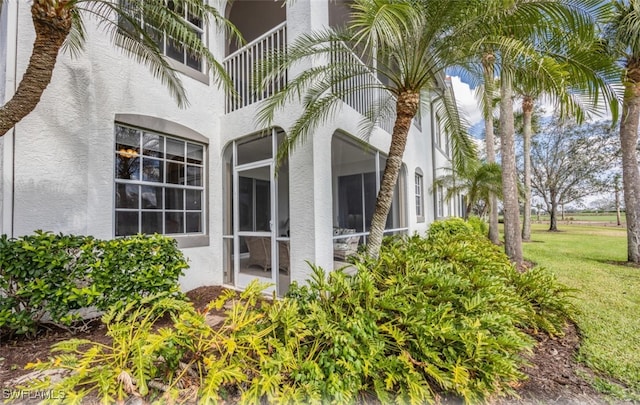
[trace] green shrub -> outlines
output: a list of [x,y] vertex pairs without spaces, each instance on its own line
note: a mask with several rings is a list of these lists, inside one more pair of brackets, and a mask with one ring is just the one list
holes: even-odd
[[105,241],[95,239],[89,236],[56,235],[44,232],[34,234],[11,240],[4,235],[0,237],[0,334],[25,334],[34,332],[40,322],[45,321],[62,325],[70,325],[81,317],[77,310],[92,306],[100,310],[105,310],[115,303],[134,301],[148,295],[164,291],[179,292],[178,279],[187,265],[174,240],[159,235],[147,236],[141,235]]
[[558,282],[555,276],[543,268],[538,267],[522,273],[516,273],[512,279],[512,283],[520,297],[530,304],[529,320],[526,326],[536,331],[541,329],[551,335],[562,335],[567,319],[574,319],[577,311],[573,303],[567,299],[572,296],[574,291]]
[[154,331],[149,325],[154,319],[132,306],[104,317],[113,346],[95,344],[78,351],[80,342],[58,344],[59,356],[34,368],[63,367],[75,373],[52,386],[45,381],[35,385],[31,389],[49,388],[66,393],[66,398],[77,398],[92,390],[107,402],[120,401],[133,394],[163,401],[270,403],[358,403],[363,402],[434,403],[442,393],[460,396],[467,402],[475,402],[507,392],[523,375],[519,370],[524,361],[521,354],[531,348],[534,342],[523,330],[544,329],[556,334],[564,320],[566,292],[541,269],[526,276],[518,273],[499,249],[473,231],[445,232],[426,238],[387,239],[377,260],[362,258],[355,265],[359,271],[352,277],[339,270],[328,275],[316,267],[307,286],[292,285],[285,299],[266,302],[259,293],[264,287],[254,282],[238,297],[230,291],[208,306],[219,311],[229,299],[232,304],[223,323],[213,328],[207,325],[207,314],[167,301],[154,301],[152,313],[162,312],[163,306],[172,308],[174,326]]
[[475,216],[469,216],[468,220],[467,221],[474,229],[474,230],[480,234],[487,236],[489,232],[489,226],[482,218]]
[[428,241],[418,242],[425,244],[422,253],[427,260],[436,262],[457,263],[464,263],[467,267],[481,269],[500,275],[508,286],[514,290],[519,299],[524,310],[519,318],[519,326],[534,331],[542,330],[552,335],[562,335],[566,320],[573,318],[576,312],[575,306],[571,302],[572,290],[558,282],[554,275],[543,268],[537,268],[521,273],[513,267],[506,256],[498,246],[494,245],[485,237],[478,237],[477,233],[468,231],[466,227],[460,226],[460,218],[451,218],[446,220],[435,222],[432,226],[437,224],[436,229],[457,230],[453,231],[431,233]]
[[473,225],[461,218],[457,217],[452,217],[447,219],[435,221],[429,227],[427,234],[427,238],[434,238],[438,237],[442,234],[453,235],[468,235],[476,232],[476,231]]
[[[47,399],[46,403],[65,404],[72,399],[78,403],[89,393],[98,397],[102,403],[119,403],[131,396],[143,397],[163,403],[207,403],[218,402],[230,392],[240,389],[252,378],[267,375],[266,369],[261,373],[257,366],[265,363],[274,352],[274,347],[282,348],[270,335],[275,325],[267,315],[272,305],[260,299],[262,290],[267,286],[253,282],[239,296],[222,325],[215,329],[207,324],[207,311],[196,311],[191,304],[168,294],[147,297],[137,302],[112,308],[102,318],[113,343],[106,345],[79,339],[74,339],[56,344],[52,351],[57,355],[47,361],[30,364],[26,367],[40,370],[53,369],[67,369],[71,374],[54,384],[47,378],[30,382],[24,389],[36,391],[49,390],[61,394]],[[228,291],[215,302],[211,303],[209,309],[220,310],[225,302],[236,297],[234,292]],[[174,324],[172,328],[154,328],[156,321],[166,314],[170,314]]]

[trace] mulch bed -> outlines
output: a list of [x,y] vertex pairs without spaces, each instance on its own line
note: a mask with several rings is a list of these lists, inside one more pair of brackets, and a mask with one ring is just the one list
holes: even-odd
[[[579,346],[580,337],[575,324],[567,325],[565,337],[552,339],[542,334],[536,336],[538,343],[532,355],[528,356],[530,364],[522,370],[529,378],[515,388],[518,397],[498,398],[490,402],[498,404],[538,404],[542,403],[561,404],[608,404],[612,402],[597,392],[579,375],[590,372],[574,360]],[[35,338],[0,342],[0,392],[5,382],[30,372],[23,369],[26,364],[49,356],[50,347],[56,343],[74,337],[107,343],[110,339],[105,335],[106,327],[97,320],[89,325],[89,331],[75,334],[65,330],[57,329],[44,330]],[[201,287],[188,292],[187,296],[197,309],[203,309],[211,301],[219,296],[224,288],[217,286]]]
[[565,335],[560,338],[550,338],[546,335],[541,333],[534,336],[538,342],[531,355],[526,356],[530,364],[522,369],[528,378],[515,388],[519,398],[513,397],[501,400],[497,403],[506,404],[538,404],[543,403],[566,404],[611,404],[611,399],[607,400],[600,394],[586,381],[580,375],[590,374],[589,370],[574,360],[581,340],[576,326],[572,323],[565,328]]

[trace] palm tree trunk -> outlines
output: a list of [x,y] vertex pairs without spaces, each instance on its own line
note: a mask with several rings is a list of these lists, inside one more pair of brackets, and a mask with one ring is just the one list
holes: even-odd
[[[486,154],[488,163],[494,163],[496,159],[492,106],[493,108],[493,87],[495,71],[494,70],[495,56],[491,53],[487,53],[482,57],[484,88],[484,110],[485,140]],[[499,244],[499,232],[497,197],[491,192],[489,200],[489,238],[493,244]]]
[[472,207],[472,205],[470,202],[466,204],[465,208],[465,212],[463,218],[464,220],[468,220],[469,218]]
[[640,174],[638,168],[637,150],[638,128],[640,117],[640,61],[630,61],[627,67],[625,84],[625,94],[623,104],[623,110],[620,127],[620,133],[622,156],[623,184],[627,233],[628,262],[640,263]]
[[4,135],[23,118],[35,109],[44,91],[50,82],[59,51],[71,28],[71,15],[66,5],[67,1],[49,2],[34,1],[31,10],[36,37],[27,69],[13,97],[0,108],[0,136]]
[[371,257],[378,258],[382,242],[383,234],[393,198],[393,194],[401,168],[403,156],[411,123],[419,107],[419,92],[409,91],[405,91],[398,95],[396,110],[397,114],[392,136],[390,148],[380,186],[372,219],[369,237],[367,243],[367,254]]
[[620,176],[616,175],[614,179],[615,185],[614,183],[615,197],[615,204],[616,214],[617,226],[621,226],[620,204]]
[[510,260],[517,265],[521,264],[523,260],[521,235],[519,221],[519,209],[517,179],[515,148],[515,137],[513,107],[511,79],[504,73],[501,80],[500,122],[501,140],[502,176],[503,188],[504,216],[505,251]]
[[534,104],[534,99],[530,96],[524,96],[522,103],[523,117],[523,144],[524,166],[524,207],[522,233],[522,241],[529,241],[531,232],[531,158],[530,154],[532,131],[532,119]]

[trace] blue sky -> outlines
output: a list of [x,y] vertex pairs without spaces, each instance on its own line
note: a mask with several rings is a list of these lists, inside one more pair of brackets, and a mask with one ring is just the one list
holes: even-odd
[[474,137],[479,138],[483,137],[483,128],[484,126],[481,112],[476,101],[474,90],[470,89],[469,85],[461,81],[460,77],[456,76],[451,76],[451,82],[459,108],[470,124],[470,132]]

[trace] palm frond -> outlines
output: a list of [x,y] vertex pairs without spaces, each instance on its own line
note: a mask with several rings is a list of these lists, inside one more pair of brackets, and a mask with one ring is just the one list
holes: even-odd
[[461,117],[451,90],[447,88],[442,93],[441,101],[436,104],[436,114],[441,120],[442,129],[449,135],[452,143],[452,153],[453,151],[452,162],[455,168],[462,169],[467,162],[477,159],[477,149],[475,144],[471,139],[468,133],[468,125],[465,118]]
[[[83,16],[94,18],[99,26],[111,39],[125,55],[148,67],[154,77],[158,78],[168,89],[180,108],[188,106],[187,95],[179,77],[160,50],[158,37],[164,35],[184,47],[190,56],[204,60],[208,71],[212,72],[214,83],[228,91],[233,92],[232,82],[225,69],[205,44],[199,33],[195,31],[191,24],[200,22],[205,25],[211,22],[229,35],[242,41],[241,35],[234,25],[222,16],[217,9],[200,0],[178,0],[173,2],[171,7],[166,4],[165,0],[130,0],[122,1],[100,0],[73,0],[68,3],[73,10],[73,28],[64,46],[75,56],[81,51],[85,40]],[[183,12],[188,9],[187,18]]]
[[74,8],[71,10],[72,24],[71,29],[66,39],[61,48],[62,52],[69,52],[72,57],[76,58],[83,52],[86,39],[85,33],[86,31],[83,21],[78,9]]

